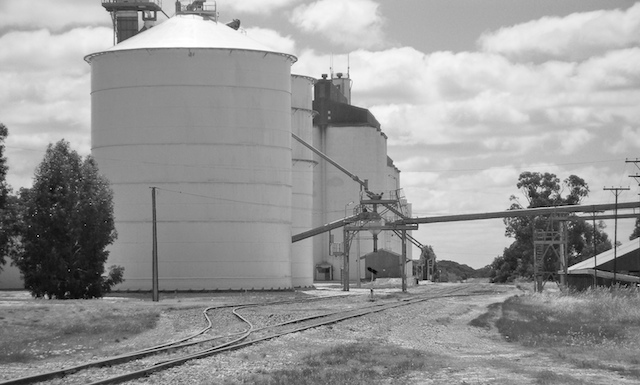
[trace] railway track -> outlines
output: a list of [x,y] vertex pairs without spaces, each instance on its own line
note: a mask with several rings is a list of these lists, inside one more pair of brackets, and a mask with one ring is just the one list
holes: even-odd
[[[62,369],[0,382],[0,385],[35,384],[63,378],[64,383],[115,384],[147,376],[152,373],[178,366],[190,361],[238,349],[267,340],[302,331],[404,306],[440,298],[480,294],[467,287],[454,287],[423,295],[399,299],[383,300],[345,305],[339,300],[345,296],[322,297],[314,299],[294,300],[263,303],[234,304],[209,307],[202,311],[207,325],[199,331],[182,339],[128,353]],[[216,318],[216,324],[224,325],[224,331],[216,333],[213,329],[212,317]],[[296,316],[299,311],[305,316]]]

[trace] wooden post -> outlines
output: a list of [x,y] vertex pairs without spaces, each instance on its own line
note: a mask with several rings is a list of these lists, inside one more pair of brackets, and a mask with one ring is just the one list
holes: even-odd
[[345,226],[343,229],[343,287],[343,291],[349,291],[349,246],[348,237],[349,233]]
[[401,266],[402,288],[402,292],[406,292],[407,288],[406,265],[407,243],[406,230],[402,230],[402,249]]
[[152,193],[152,299],[155,303],[159,301],[158,273],[158,266],[157,243],[157,231],[156,208],[156,187],[151,187]]

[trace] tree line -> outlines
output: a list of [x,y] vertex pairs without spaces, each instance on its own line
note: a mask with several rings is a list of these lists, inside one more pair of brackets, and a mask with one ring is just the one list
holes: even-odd
[[0,273],[9,260],[19,268],[26,289],[34,296],[60,299],[81,298],[98,298],[109,292],[114,285],[123,282],[124,267],[112,266],[105,273],[105,266],[109,253],[106,249],[116,238],[113,209],[113,194],[108,180],[100,174],[95,160],[90,156],[83,158],[64,139],[48,146],[42,161],[36,169],[31,188],[22,188],[15,194],[6,181],[7,167],[5,153],[5,141],[9,133],[7,127],[0,123]]
[[[545,217],[513,217],[504,219],[505,227],[505,236],[513,238],[514,242],[504,250],[502,255],[495,258],[490,266],[492,282],[508,282],[520,277],[533,278],[534,242],[534,230],[553,230]],[[589,187],[585,180],[575,175],[570,176],[562,181],[553,173],[526,172],[520,174],[516,185],[528,202],[527,208],[533,208],[580,204],[584,198],[588,197]],[[607,225],[602,221],[598,221],[595,226],[585,219],[575,221],[567,221],[567,243],[568,247],[566,251],[569,266],[592,257],[612,248],[612,242],[604,231]],[[560,261],[552,255],[548,255],[543,262],[542,271],[558,271]],[[514,194],[510,198],[511,203],[510,210],[523,209],[525,208]],[[637,219],[634,230],[629,239],[636,239],[640,234],[640,219]]]
[[[557,223],[551,224],[555,228],[549,228],[550,224],[546,217],[512,217],[504,219],[505,229],[505,236],[514,239],[513,243],[504,249],[502,255],[497,256],[490,265],[478,270],[450,261],[437,261],[434,280],[462,280],[469,277],[488,277],[495,283],[511,282],[517,278],[532,279],[534,274],[534,230],[558,230]],[[573,174],[562,181],[554,173],[525,172],[520,173],[516,186],[527,201],[526,208],[514,194],[510,196],[510,210],[580,204],[589,195],[589,187],[585,180]],[[568,247],[566,251],[569,266],[590,258],[612,248],[612,243],[605,231],[606,226],[603,220],[593,224],[588,220],[567,221],[567,241]],[[553,253],[549,253],[543,262],[542,270],[549,272],[559,271],[560,262]],[[423,251],[420,262],[425,267],[427,259],[436,257],[432,246],[427,247],[428,254]],[[640,237],[640,218],[638,218],[629,240]]]

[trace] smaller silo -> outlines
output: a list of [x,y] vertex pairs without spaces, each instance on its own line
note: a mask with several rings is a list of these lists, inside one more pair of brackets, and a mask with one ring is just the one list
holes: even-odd
[[[292,234],[297,234],[312,229],[313,202],[313,173],[316,162],[312,151],[296,141],[292,141]],[[314,78],[298,75],[292,75],[291,79],[292,103],[292,132],[310,144],[312,141],[313,116],[312,103]],[[313,285],[313,239],[306,239],[292,244],[291,258],[292,262],[292,280],[294,287],[307,287]]]

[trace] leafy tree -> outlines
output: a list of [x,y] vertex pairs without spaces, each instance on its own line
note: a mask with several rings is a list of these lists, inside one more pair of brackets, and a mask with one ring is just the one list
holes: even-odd
[[7,197],[9,193],[10,189],[6,181],[6,174],[8,170],[6,163],[6,159],[4,155],[4,151],[5,147],[4,143],[8,134],[8,128],[4,124],[0,123],[0,208],[4,207]]
[[122,268],[112,267],[108,277],[103,277],[104,267],[109,252],[104,249],[116,239],[113,214],[112,192],[106,179],[99,174],[95,161],[90,156],[83,160],[76,152],[70,149],[68,142],[62,140],[54,145],[49,145],[43,160],[36,170],[33,187],[22,192],[21,197],[24,201],[23,226],[21,230],[22,254],[15,260],[25,280],[25,286],[35,297],[63,298],[99,298],[114,285],[122,281]]
[[14,215],[12,209],[13,205],[8,203],[10,188],[6,182],[6,175],[8,168],[6,164],[6,159],[4,155],[5,144],[4,146],[5,139],[8,135],[8,129],[4,124],[0,123],[0,273],[4,267],[2,266],[6,264],[5,258],[9,253],[10,244],[13,237],[11,232]]
[[476,270],[469,266],[464,264],[460,264],[454,261],[442,260],[437,262],[437,269],[440,276],[440,282],[454,282],[463,281],[469,278],[472,278],[476,276]]
[[639,217],[636,221],[634,229],[632,233],[629,238],[629,240],[632,240],[637,238],[640,237],[640,219]]
[[[542,230],[547,228],[548,222],[546,218],[538,217],[513,217],[503,219],[506,226],[505,235],[515,239],[513,243],[503,251],[503,255],[495,259],[491,265],[492,272],[491,277],[494,282],[503,282],[510,281],[517,277],[531,277],[533,273],[533,229]],[[517,185],[529,203],[527,208],[545,207],[580,204],[583,198],[588,197],[589,189],[587,183],[580,177],[572,175],[562,181],[553,173],[522,172],[519,177]],[[594,227],[583,221],[567,222],[568,230],[568,255],[570,264],[583,260],[593,255],[592,236]],[[596,231],[599,242],[598,253],[602,247],[611,247],[610,242],[606,244],[607,236],[602,231],[604,225],[602,221]],[[559,261],[553,256],[549,256],[545,262],[544,270],[551,271],[557,270]],[[510,210],[520,209],[524,208],[516,196],[510,196],[511,203]]]
[[20,254],[21,246],[19,237],[21,226],[21,218],[20,216],[23,209],[22,201],[15,195],[8,195],[6,199],[4,207],[0,209],[0,273],[2,270],[2,265],[6,264],[6,257],[10,257],[14,259]]
[[427,276],[428,265],[428,260],[433,259],[435,264],[436,255],[431,245],[423,246],[421,253],[420,258],[418,265],[420,270],[414,270],[414,275],[421,274],[421,279],[428,279],[431,278]]

